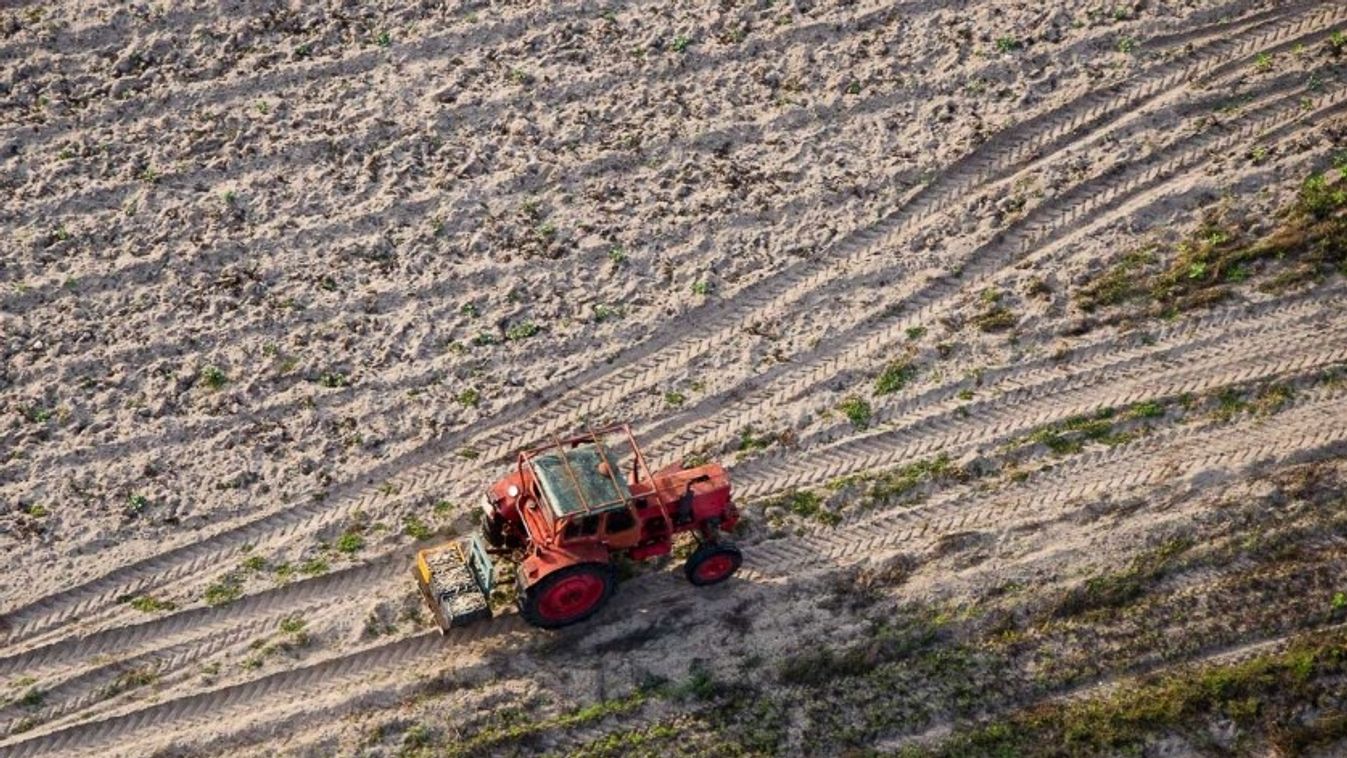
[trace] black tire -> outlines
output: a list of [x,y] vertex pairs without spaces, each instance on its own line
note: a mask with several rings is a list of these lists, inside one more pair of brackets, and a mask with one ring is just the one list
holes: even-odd
[[[520,587],[517,600],[521,614],[529,623],[542,628],[554,629],[581,622],[592,616],[604,607],[616,588],[616,581],[611,566],[597,563],[585,563],[566,567],[545,576],[542,580],[527,588]],[[567,613],[566,603],[557,601],[553,593],[566,593],[562,585],[569,584],[580,587],[578,592],[584,595],[585,604]],[[518,581],[522,584],[522,575]]]
[[722,582],[734,574],[742,564],[742,553],[734,543],[726,541],[715,543],[702,543],[685,562],[685,574],[689,582],[697,586],[708,586]]

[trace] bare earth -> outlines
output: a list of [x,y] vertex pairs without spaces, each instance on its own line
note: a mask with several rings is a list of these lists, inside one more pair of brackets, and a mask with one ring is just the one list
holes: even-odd
[[[1337,2],[868,2],[134,3],[17,1],[0,18],[0,755],[840,754],[850,751],[915,754],[1340,754],[1347,746],[1347,284],[1347,5]],[[653,461],[722,459],[746,514],[743,573],[701,590],[682,581],[681,559],[636,568],[596,619],[556,634],[528,628],[502,597],[496,619],[445,637],[433,629],[407,572],[415,546],[469,532],[482,487],[503,473],[514,450],[545,435],[608,421],[631,421]]]

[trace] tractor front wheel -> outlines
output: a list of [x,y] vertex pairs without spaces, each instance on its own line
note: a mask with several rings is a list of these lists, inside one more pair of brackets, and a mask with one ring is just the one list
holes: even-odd
[[737,546],[730,542],[706,543],[699,546],[688,559],[685,565],[685,574],[691,583],[698,586],[705,586],[721,582],[733,575],[742,564],[742,555]]
[[549,574],[535,584],[522,590],[518,595],[521,614],[530,623],[543,628],[558,628],[584,620],[598,611],[610,597],[615,587],[613,572],[609,566],[595,563],[585,563],[567,567]]

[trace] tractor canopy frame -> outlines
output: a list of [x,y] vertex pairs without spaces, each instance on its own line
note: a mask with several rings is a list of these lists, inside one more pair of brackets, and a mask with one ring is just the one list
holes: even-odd
[[522,474],[528,469],[555,523],[626,507],[633,499],[631,487],[624,478],[623,463],[629,454],[632,464],[632,484],[653,479],[641,450],[627,424],[620,424],[587,431],[564,439],[552,434],[548,443],[519,453],[519,466]]

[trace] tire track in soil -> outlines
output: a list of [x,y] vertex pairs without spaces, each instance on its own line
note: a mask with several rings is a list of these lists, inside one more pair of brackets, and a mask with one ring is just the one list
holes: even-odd
[[[1055,491],[1038,488],[1019,498],[955,518],[926,523],[923,529],[892,533],[877,541],[873,525],[867,525],[854,541],[850,551],[819,552],[806,537],[801,548],[771,555],[754,549],[753,573],[761,575],[774,564],[796,577],[803,558],[833,566],[860,560],[911,539],[933,539],[940,531],[966,528],[971,521],[984,528],[1006,524],[1019,515],[1042,521],[1046,504],[1069,506],[1088,494],[1134,489],[1215,467],[1245,465],[1256,460],[1309,460],[1340,456],[1347,441],[1347,428],[1324,427],[1323,417],[1339,417],[1347,408],[1347,402],[1336,398],[1302,406],[1267,419],[1265,424],[1251,430],[1237,426],[1221,428],[1212,433],[1190,433],[1186,446],[1194,454],[1181,456],[1190,463],[1179,464],[1171,447],[1151,452],[1155,465],[1145,466],[1130,458],[1123,466],[1096,472],[1083,483],[1069,479]],[[163,730],[173,722],[176,734],[188,728],[210,733],[204,726],[229,708],[256,708],[259,700],[285,694],[294,702],[304,693],[331,692],[341,684],[370,679],[376,671],[397,670],[418,659],[520,632],[523,622],[513,613],[447,636],[446,642],[432,631],[318,663],[212,691],[198,693],[0,746],[0,755],[25,756],[43,752],[92,749],[144,729]],[[642,597],[644,603],[655,603],[671,594],[667,575],[664,587]]]
[[[981,373],[974,389],[969,379],[951,381],[914,393],[911,397],[888,400],[883,396],[871,400],[873,412],[869,430],[879,431],[939,413],[954,412],[967,401],[959,396],[961,391],[972,388],[983,398],[1030,390],[1050,381],[1061,388],[1077,387],[1082,380],[1098,375],[1120,377],[1139,363],[1162,360],[1164,356],[1186,350],[1203,350],[1227,338],[1220,330],[1229,329],[1231,336],[1241,339],[1279,329],[1294,327],[1304,320],[1330,320],[1331,312],[1323,308],[1347,305],[1343,291],[1315,292],[1309,295],[1272,301],[1250,311],[1237,307],[1176,328],[1166,328],[1142,338],[1124,334],[1071,348],[1069,360],[1048,356],[1016,364],[988,368]],[[826,445],[850,432],[850,423],[840,422],[799,439],[798,448],[808,448]]]
[[[1284,13],[1286,9],[1277,9],[1273,11],[1266,11],[1239,19],[1220,23],[1209,29],[1197,29],[1182,33],[1160,37],[1161,42],[1157,45],[1154,41],[1148,42],[1148,48],[1168,49],[1195,38],[1214,36],[1218,30],[1233,28],[1237,25],[1252,25],[1256,22],[1262,22],[1274,17],[1274,13]],[[132,355],[142,356],[151,355],[155,350],[166,349],[161,345],[147,347],[143,346],[131,349]],[[87,361],[76,363],[74,368],[62,368],[62,375],[68,378],[72,371],[78,373],[87,370]],[[405,297],[406,300],[416,300],[433,296],[433,292],[425,291]],[[137,360],[132,357],[99,359],[99,362],[125,360]],[[855,110],[847,112],[844,118],[849,119],[856,115]],[[414,213],[419,206],[412,204],[406,211]],[[829,194],[833,197],[849,194],[850,191]],[[797,206],[797,201],[793,201],[787,208],[805,207],[801,205]],[[691,142],[705,141],[707,137],[696,137]],[[732,218],[725,226],[732,226],[737,222]],[[80,291],[82,295],[87,295],[87,289],[82,287]],[[808,201],[817,201],[819,198],[804,198]],[[283,406],[275,412],[283,412],[287,406]],[[788,118],[784,116],[777,118],[774,122]],[[867,191],[876,191],[876,187],[869,187]],[[748,213],[744,218],[758,215]],[[797,120],[792,116],[789,120]],[[686,226],[691,227],[692,221]],[[287,231],[287,236],[293,234]],[[115,277],[118,281],[122,277]],[[872,117],[875,114],[866,114]],[[896,177],[887,177],[891,180]]]
[[[1093,386],[1119,382],[1162,366],[1175,377],[1185,376],[1177,370],[1197,364],[1197,369],[1209,369],[1200,362],[1213,355],[1218,358],[1238,346],[1242,351],[1274,356],[1277,350],[1296,350],[1300,340],[1321,341],[1325,334],[1318,320],[1328,320],[1340,299],[1307,299],[1285,303],[1270,303],[1242,314],[1226,314],[1198,321],[1140,349],[1140,356],[1123,355],[1100,366],[1063,376],[1050,371],[1035,381],[1028,381],[1040,373],[1033,365],[1007,374],[1005,379],[1019,386],[1011,393],[970,407],[980,414],[969,424],[980,424],[984,407],[999,408],[1002,413],[1025,402],[1050,400],[1068,389],[1086,393]],[[370,561],[330,575],[263,592],[218,608],[195,608],[160,619],[65,638],[0,660],[0,676],[43,668],[113,652],[127,653],[139,644],[173,638],[175,634],[202,634],[221,624],[264,612],[274,618],[317,602],[321,608],[333,602],[333,598],[354,595],[356,589],[397,575],[414,546],[401,546]],[[736,466],[736,479],[752,487],[753,469],[772,465],[776,459],[758,460]],[[923,424],[943,428],[950,414],[923,419],[904,430],[907,436],[921,435]],[[1219,345],[1212,348],[1210,332],[1217,328],[1222,336]],[[1057,408],[1053,418],[1062,418],[1070,409]],[[1186,350],[1177,362],[1170,355]],[[997,439],[1005,439],[1011,432],[1003,430]],[[1015,428],[1017,435],[1027,429]]]
[[[1109,211],[1117,211],[1135,196],[1154,191],[1200,166],[1211,153],[1227,150],[1269,130],[1290,116],[1288,127],[1296,126],[1304,106],[1299,99],[1302,89],[1289,90],[1280,101],[1260,109],[1262,117],[1227,135],[1208,134],[1192,143],[1182,142],[1150,159],[1160,159],[1165,152],[1178,153],[1157,165],[1145,162],[1119,176],[1109,173],[1082,184],[1060,197],[1064,207],[1055,203],[1041,207],[963,260],[965,271],[961,277],[941,277],[892,301],[904,306],[905,315],[873,323],[890,305],[874,309],[867,320],[826,340],[832,347],[806,362],[794,361],[750,378],[708,403],[702,403],[641,433],[644,440],[656,440],[673,428],[677,433],[664,445],[646,444],[665,458],[677,459],[707,443],[730,439],[742,428],[764,421],[786,402],[816,391],[831,378],[846,370],[873,369],[889,360],[892,347],[907,341],[907,328],[935,322],[941,314],[953,309],[961,295],[989,284],[996,275],[1010,266],[1044,257],[1054,249],[1115,220]],[[1318,110],[1323,115],[1338,112],[1347,96],[1347,87],[1327,97]],[[747,398],[742,398],[745,388],[752,390]]]
[[[400,573],[397,569],[405,562],[405,554],[401,551],[395,551],[384,559],[377,559],[375,563],[348,572],[340,578],[344,584],[341,588],[327,582],[314,582],[323,586],[298,587],[304,592],[301,597],[320,599],[320,608],[339,603],[333,597],[346,597],[354,594],[350,588],[352,583],[364,578],[376,582],[383,577],[390,577]],[[1294,339],[1292,334],[1283,331],[1279,333],[1270,327],[1260,332],[1274,331],[1271,336],[1255,343],[1227,343],[1224,350],[1229,351],[1238,347],[1240,352],[1249,352],[1263,355],[1274,363],[1274,367],[1285,368],[1285,362],[1280,360],[1270,346],[1277,345],[1294,356],[1300,353],[1300,343]],[[271,595],[280,595],[263,608],[274,608],[273,618],[252,621],[246,629],[253,629],[268,621],[273,621],[288,611],[293,612],[298,610],[287,593],[262,593],[267,596],[250,597],[249,607],[214,609],[198,609],[185,615],[193,617],[207,614],[211,611],[221,611],[215,616],[223,616],[228,618],[247,617],[246,611],[252,610],[251,606],[255,600],[269,600]],[[164,620],[164,625],[149,623],[125,630],[117,629],[111,630],[105,640],[115,643],[128,635],[141,639],[152,637],[165,628],[172,628],[186,625],[190,629],[190,619],[170,618]],[[1318,327],[1311,324],[1301,328],[1300,340],[1313,343],[1320,343],[1328,336]],[[40,650],[32,658],[22,657],[28,660],[51,660],[51,657],[69,648],[58,643],[54,651]],[[1338,350],[1325,358],[1309,362],[1312,366],[1335,362],[1339,357],[1347,357],[1347,353]],[[105,644],[95,649],[82,651],[80,655],[91,656],[118,649]],[[101,681],[112,681],[125,668],[121,667],[109,667]],[[814,536],[831,544],[836,544],[837,539],[827,532],[819,530]],[[1038,397],[1052,398],[1056,388],[1050,386],[1037,393]],[[1239,378],[1246,380],[1257,372],[1244,365]],[[739,475],[737,479],[748,478],[748,488],[755,488],[754,477]],[[1003,439],[1014,435],[1003,427],[999,430]],[[180,657],[183,662],[200,659],[201,655]],[[213,643],[207,640],[211,650],[218,650],[223,643]],[[1186,374],[1181,372],[1171,372],[1170,376],[1180,379]],[[1065,412],[1059,407],[1053,417],[1060,418]],[[17,669],[24,665],[11,663],[6,669]],[[956,503],[968,493],[962,492],[955,499]],[[1022,423],[1015,429],[1015,433],[1024,431]],[[369,596],[372,592],[366,591],[360,596]],[[1186,387],[1200,386],[1189,382]],[[1267,346],[1261,345],[1262,340],[1268,342]],[[1211,368],[1199,365],[1200,370]],[[766,549],[771,550],[773,546],[769,543]],[[1212,386],[1213,382],[1208,382],[1207,387]],[[770,483],[772,479],[768,477],[766,481]],[[995,402],[988,403],[995,407]],[[338,578],[334,575],[333,583]]]
[[[1337,298],[1322,303],[1319,311],[1305,309],[1310,301],[1293,302],[1289,304],[1273,303],[1251,310],[1254,315],[1247,331],[1240,328],[1241,321],[1226,316],[1198,321],[1185,332],[1198,338],[1188,346],[1189,352],[1176,362],[1167,356],[1184,348],[1184,344],[1170,345],[1168,339],[1143,348],[1143,355],[1114,361],[1111,372],[1097,369],[1086,375],[1081,372],[1065,376],[1047,375],[1041,384],[1020,387],[1006,396],[982,401],[969,407],[976,415],[973,423],[981,422],[985,408],[999,409],[1001,415],[1025,402],[1037,402],[1037,406],[1048,406],[1049,412],[1033,421],[1038,425],[1063,418],[1077,411],[1098,406],[1064,406],[1058,394],[1069,390],[1079,394],[1100,383],[1118,381],[1144,373],[1150,364],[1159,361],[1170,371],[1171,378],[1187,376],[1178,369],[1200,363],[1208,354],[1223,355],[1236,343],[1246,351],[1274,357],[1282,351],[1295,349],[1295,336],[1321,341],[1327,334],[1314,321],[1320,317],[1331,321],[1331,315],[1321,309],[1332,309]],[[369,565],[343,570],[342,575],[353,574],[373,581],[374,577],[395,574],[393,567],[405,560],[407,548],[399,548],[370,561],[385,568]],[[59,642],[0,661],[5,670],[27,667],[55,655],[78,648]],[[884,434],[906,437],[921,436],[926,429],[945,430],[953,423],[948,416],[934,415]],[[739,495],[761,495],[751,484],[754,469],[775,464],[778,458],[765,458],[739,465],[736,479],[742,483],[747,475],[750,483]],[[302,582],[283,592],[301,593],[289,600],[309,598],[328,599],[328,591],[319,587],[311,589],[308,582]],[[1205,342],[1200,331],[1222,325],[1227,338],[1221,347],[1198,349]],[[281,591],[263,593],[270,602],[262,608],[285,608],[289,595],[272,598]],[[122,632],[114,628],[86,636],[91,639],[122,640]],[[962,433],[952,441],[967,445],[991,444]],[[943,446],[947,438],[927,438],[923,451]],[[160,627],[140,624],[142,636],[160,633]],[[177,629],[182,621],[174,616],[164,620],[165,629]],[[218,613],[234,613],[232,606],[227,606]],[[1020,381],[1021,373],[1010,374],[1012,380]],[[1197,365],[1198,372],[1209,370],[1207,366]],[[79,655],[89,656],[95,654],[84,649]],[[798,486],[801,481],[793,480],[786,486]],[[1010,434],[1003,428],[999,440]],[[204,613],[206,609],[196,609],[193,614]],[[1021,425],[1015,429],[1021,432],[1028,430]],[[819,477],[831,478],[826,472]],[[822,454],[832,454],[826,448]],[[873,462],[868,467],[880,465]]]
[[[160,660],[180,649],[190,649],[192,638],[205,637],[200,644],[208,646],[197,655],[179,658],[183,664],[202,657],[269,624],[273,625],[286,614],[302,611],[307,614],[344,602],[351,597],[369,597],[368,586],[398,577],[413,547],[398,548],[363,564],[313,580],[248,596],[243,600],[217,608],[197,608],[137,624],[110,628],[79,637],[72,637],[0,660],[0,676],[38,671],[114,653],[122,657],[150,643],[169,650],[158,654],[153,647],[139,658]],[[1335,300],[1318,303],[1318,310],[1306,312],[1308,301],[1268,304],[1279,307],[1257,309],[1247,332],[1255,336],[1276,333],[1272,345],[1287,343],[1287,330],[1304,320],[1311,320],[1334,308]],[[1173,332],[1197,338],[1186,346],[1189,350],[1207,342],[1207,332],[1214,324],[1223,324],[1224,352],[1233,344],[1248,352],[1262,352],[1261,342],[1243,342],[1239,322],[1226,318],[1210,318]],[[78,674],[79,682],[97,681],[109,685],[126,667],[122,661]],[[1019,394],[1037,398],[1056,391],[1064,378],[1082,385],[1078,376],[1050,377],[1039,387],[1025,386]],[[1165,360],[1169,353],[1186,347],[1168,339],[1150,346],[1156,354],[1128,361]],[[1169,367],[1198,362],[1203,356],[1189,353],[1187,360]],[[244,630],[229,635],[228,623],[234,623]],[[1008,375],[1023,382],[1022,375],[1034,373],[1030,370]],[[58,688],[43,684],[51,695],[58,695]],[[1299,328],[1321,334],[1313,324]],[[73,709],[64,703],[58,712],[68,712]],[[1100,382],[1097,377],[1082,386]],[[1116,381],[1115,374],[1103,378]],[[172,670],[160,665],[159,671]]]
[[1279,334],[1267,335],[1268,352],[1253,359],[1231,354],[1212,365],[1187,368],[1150,376],[1131,375],[1116,385],[1103,387],[1083,386],[1064,392],[1017,398],[1011,402],[1001,399],[974,404],[966,418],[932,417],[904,427],[859,437],[799,455],[771,460],[757,459],[736,475],[747,483],[737,488],[737,498],[745,500],[785,490],[816,485],[861,472],[882,470],[942,452],[957,458],[958,454],[1004,443],[1025,432],[1067,418],[1151,400],[1166,400],[1205,393],[1221,387],[1258,381],[1264,382],[1330,367],[1347,361],[1347,330],[1341,327],[1330,333],[1313,326],[1305,330],[1296,342],[1286,343]]
[[[1169,63],[1137,77],[1085,95],[1062,108],[1008,128],[962,158],[878,223],[848,235],[827,260],[799,262],[771,279],[748,286],[765,292],[731,296],[744,307],[682,323],[680,331],[715,331],[711,336],[692,339],[668,356],[638,345],[638,356],[615,362],[626,366],[617,372],[599,370],[597,380],[577,379],[582,384],[565,396],[549,403],[543,418],[530,419],[540,438],[577,420],[601,414],[638,390],[654,386],[689,363],[693,357],[707,353],[739,334],[743,321],[769,320],[789,309],[804,294],[820,289],[839,276],[838,268],[864,263],[862,254],[895,235],[908,233],[955,204],[976,187],[993,182],[997,176],[1009,177],[1043,158],[1044,151],[1057,152],[1074,146],[1078,133],[1106,126],[1108,115],[1121,112],[1133,117],[1141,104],[1156,100],[1188,80],[1251,60],[1264,48],[1293,43],[1327,18],[1347,17],[1336,10],[1297,20],[1281,20],[1257,36],[1236,45],[1234,37],[1224,37],[1212,44],[1235,60],[1200,60],[1182,68]],[[468,441],[480,451],[479,463],[507,458],[519,444],[516,427],[509,425]],[[1139,92],[1119,95],[1125,84]],[[1314,31],[1308,37],[1327,37],[1328,31]],[[453,475],[463,475],[470,466],[458,466]],[[753,315],[751,319],[737,314],[738,309]],[[856,273],[871,273],[871,265]]]
[[[939,207],[931,188],[954,184],[943,196],[965,189],[995,173],[998,166],[1038,160],[1041,148],[1062,143],[1083,128],[1096,128],[1110,114],[1159,96],[1174,84],[1218,67],[1220,61],[1202,60],[1184,66],[1166,65],[1137,79],[1145,84],[1140,93],[1116,94],[1123,87],[1115,85],[1090,94],[1046,116],[1066,117],[1052,129],[1040,128],[1045,117],[1015,126],[983,144],[993,151],[1008,149],[1010,155],[980,157],[977,150],[957,162],[945,174],[915,194],[914,200],[872,228],[849,237],[847,259],[854,260],[869,243],[933,215]],[[291,534],[309,517],[326,509],[310,503],[266,516],[257,521],[118,569],[80,586],[38,599],[10,613],[8,620],[14,630],[5,644],[13,644],[119,595],[137,591],[153,579],[161,582],[190,574],[237,551],[238,546],[272,533]],[[658,355],[615,373],[634,380],[594,395],[596,384],[610,385],[606,380],[589,383],[590,399],[566,398],[550,406],[548,418],[537,425],[549,429],[560,428],[566,419],[581,418],[632,391],[632,385],[649,386],[668,372],[668,365],[682,365],[694,354],[704,353],[737,329],[730,327],[715,338],[695,339],[672,358]],[[1304,18],[1282,19],[1252,39],[1239,42],[1229,36],[1212,45],[1239,61],[1268,46],[1301,36],[1310,25],[1321,25],[1326,17],[1336,18],[1343,9],[1333,9]],[[462,475],[460,470],[439,460],[423,466],[395,462],[386,469],[399,471],[391,481],[398,491],[419,490],[429,482]],[[493,445],[487,460],[499,459],[505,446],[514,447],[512,426],[488,434],[483,443]],[[369,492],[342,511],[367,510],[383,496]],[[805,289],[832,276],[826,269],[793,288],[778,284],[775,289],[784,291]],[[506,425],[529,410],[527,406],[499,417],[493,426]],[[771,303],[770,292],[748,304],[749,312],[760,313],[759,301]],[[646,344],[633,351],[648,354],[660,346]],[[127,574],[135,577],[119,586],[117,577]],[[57,611],[44,619],[38,612],[51,608]],[[719,314],[716,320],[724,323],[731,314]],[[782,273],[801,273],[793,267]],[[602,365],[595,373],[607,374]],[[429,451],[413,457],[430,457]]]
[[[175,428],[173,436],[181,438],[178,442],[183,445],[194,441],[193,433],[201,434],[211,429],[224,433],[229,433],[228,428],[231,424],[236,423],[234,419],[226,418],[217,418],[209,421],[196,429],[186,428]],[[258,423],[270,417],[272,413],[280,413],[285,411],[294,402],[274,409],[270,409],[259,414],[250,414],[248,423]],[[137,448],[147,444],[143,439],[135,442],[105,444],[98,447],[99,457],[109,454],[109,451],[118,449],[118,445],[126,444]],[[82,458],[85,451],[76,451],[66,455],[66,463],[71,464],[87,465],[87,461],[75,459]],[[43,460],[43,466],[54,466],[61,463],[61,459],[53,460],[48,458]],[[862,323],[874,317],[882,315],[880,309],[862,318]],[[882,405],[876,407],[876,419],[881,420],[883,409]],[[761,381],[768,378],[764,375],[759,375],[748,380],[750,382]],[[849,360],[834,359],[834,363],[840,360],[853,368],[857,365]],[[353,402],[358,395],[352,394],[346,398],[346,402]],[[702,416],[702,412],[698,411],[690,414],[694,418]],[[867,342],[867,346],[876,344],[877,337]],[[740,391],[737,387],[733,392],[733,396],[738,396]],[[670,422],[666,421],[656,429],[668,426]],[[875,347],[871,354],[876,354],[881,348]],[[895,327],[890,329],[888,333],[891,337],[894,332]],[[671,421],[676,422],[683,417],[675,417]],[[754,397],[750,396],[749,401],[753,403]],[[371,390],[366,389],[362,396]]]
[[[268,417],[271,412],[282,413],[289,406],[283,403],[281,407],[264,412],[260,415],[254,414],[250,416],[250,422],[257,422]],[[203,430],[180,429],[174,429],[174,436],[182,438],[179,442],[187,442],[192,439],[188,436],[194,431],[199,432]],[[209,426],[222,430],[228,427],[232,420],[228,419],[217,419],[212,422],[208,422]],[[112,446],[104,445],[99,448],[99,455],[107,454],[108,450],[117,448],[115,442]],[[357,396],[353,394],[346,398],[346,402],[353,402]],[[75,452],[71,457],[83,454]],[[136,444],[144,444],[143,440]],[[365,394],[370,390],[366,389]]]

